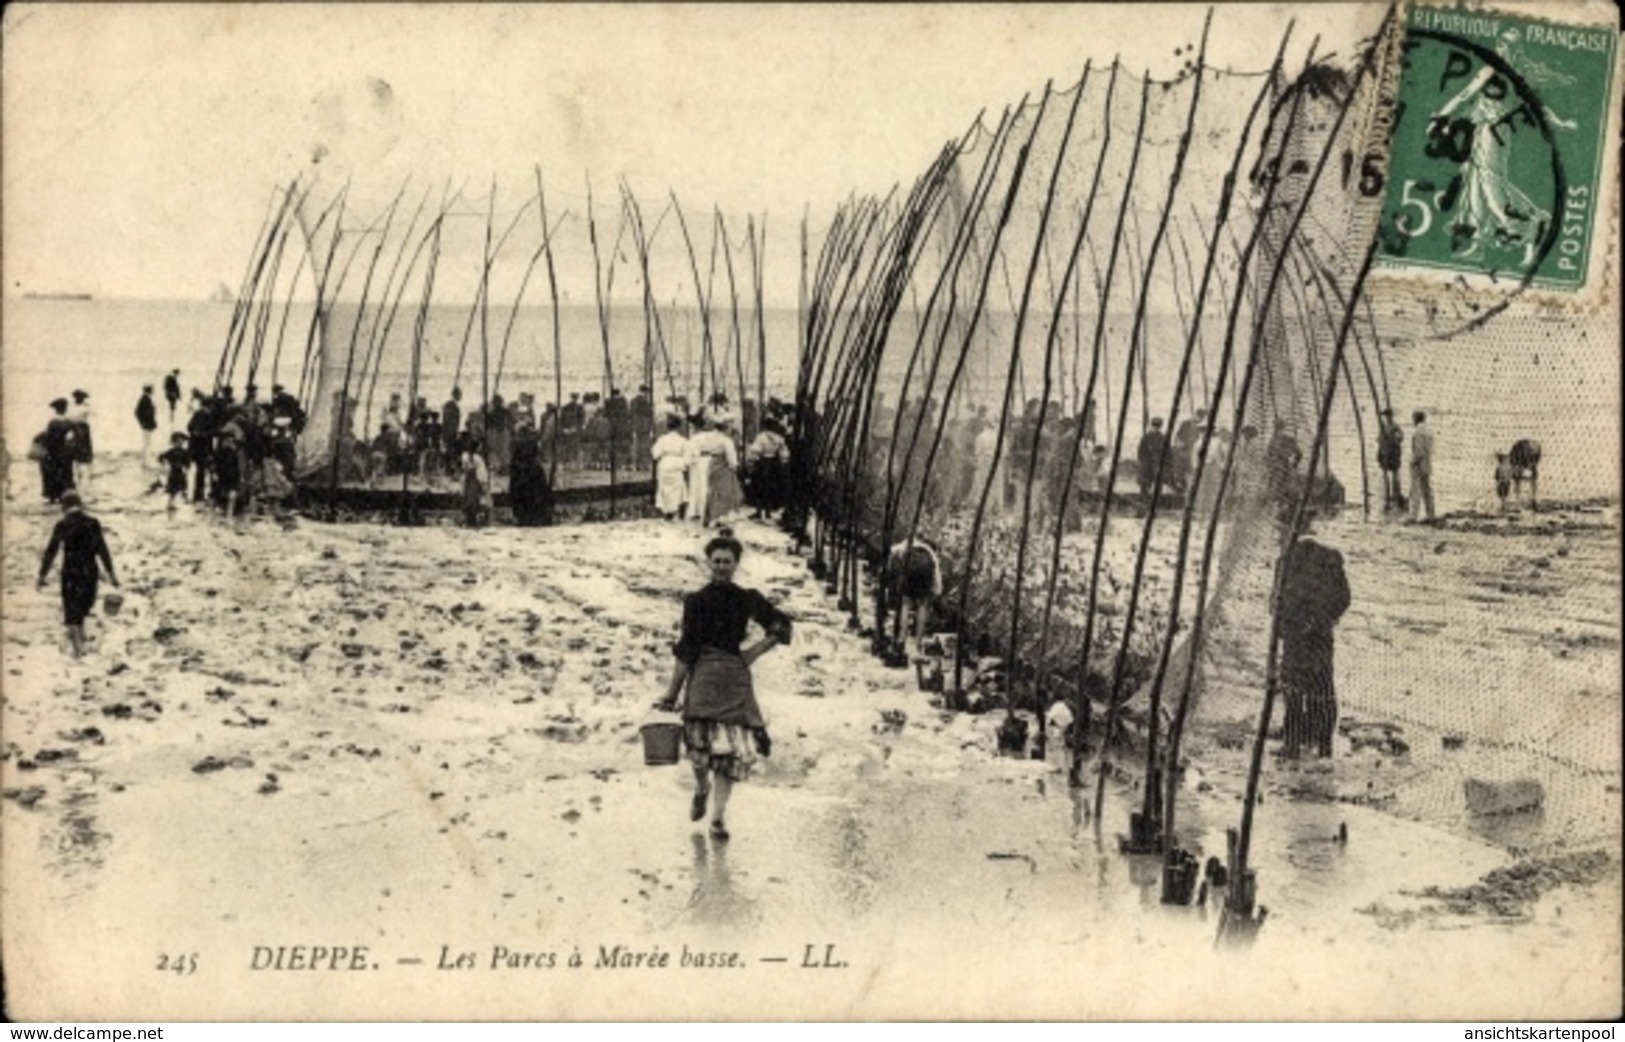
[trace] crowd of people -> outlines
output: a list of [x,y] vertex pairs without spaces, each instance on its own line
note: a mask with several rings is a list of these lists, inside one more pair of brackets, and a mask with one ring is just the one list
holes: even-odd
[[353,433],[359,411],[354,399],[334,398],[335,426],[344,432],[339,442],[344,479],[374,482],[380,478],[408,474],[429,480],[441,475],[454,476],[465,471],[465,454],[475,450],[486,461],[491,477],[503,477],[528,462],[527,454],[533,447],[541,460],[567,470],[631,470],[645,457],[652,441],[655,406],[648,387],[642,385],[630,400],[616,387],[606,396],[596,392],[573,392],[564,404],[538,403],[535,394],[523,391],[510,401],[498,392],[484,404],[466,405],[462,388],[456,385],[438,410],[422,395],[409,404],[402,393],[392,394],[379,417],[374,435],[359,441]]
[[[1075,413],[1034,398],[1001,425],[985,406],[962,409],[944,420],[936,399],[904,401],[900,409],[879,407],[871,428],[865,479],[871,486],[867,499],[883,498],[889,472],[900,486],[902,503],[911,505],[917,497],[926,459],[933,460],[923,500],[927,516],[944,517],[977,506],[986,487],[988,512],[1008,514],[1029,508],[1033,524],[1048,525],[1059,519],[1069,531],[1080,531],[1089,505],[1099,502],[1111,481],[1114,503],[1145,509],[1155,495],[1164,507],[1193,499],[1200,514],[1210,513],[1217,504],[1224,461],[1235,446],[1236,460],[1229,496],[1265,497],[1278,504],[1291,502],[1309,480],[1300,446],[1289,434],[1278,434],[1266,445],[1257,428],[1247,424],[1236,437],[1228,428],[1212,426],[1206,468],[1198,467],[1211,424],[1203,408],[1181,421],[1171,439],[1161,417],[1151,417],[1136,444],[1113,463],[1111,437],[1101,437],[1093,401]],[[1329,512],[1343,506],[1344,489],[1334,476],[1319,473],[1310,500]],[[943,429],[933,457],[931,449],[939,422]]]
[[[153,384],[144,385],[133,412],[141,437],[141,466],[144,473],[157,465],[164,474],[148,490],[165,492],[171,515],[183,501],[217,506],[228,519],[240,518],[245,510],[262,501],[275,502],[291,494],[296,459],[295,444],[306,417],[296,398],[281,385],[273,385],[269,399],[261,399],[257,386],[248,384],[240,401],[229,385],[212,394],[195,387],[184,419],[176,415],[181,398],[180,371],[172,370],[163,381],[169,424],[169,445],[154,458],[154,440],[161,431]],[[87,496],[95,455],[88,392],[76,389],[69,398],[54,399],[44,430],[34,439],[30,454],[40,467],[43,499],[57,504],[68,491]]]
[[[574,391],[563,404],[538,403],[534,394],[520,393],[511,403],[495,393],[485,405],[466,406],[461,387],[455,387],[438,410],[422,395],[408,406],[405,395],[392,393],[376,421],[377,434],[361,439],[354,434],[363,406],[336,391],[332,407],[337,438],[336,478],[342,483],[378,487],[382,479],[410,475],[430,486],[449,480],[459,492],[465,525],[480,526],[491,520],[496,481],[504,479],[517,525],[552,523],[554,470],[570,474],[616,471],[619,479],[654,468],[656,511],[670,519],[684,518],[710,526],[748,506],[761,518],[782,508],[787,493],[789,407],[772,397],[762,406],[748,398],[736,412],[723,392],[715,393],[696,411],[684,395],[666,400],[658,437],[655,430],[656,405],[646,385],[629,399],[616,387],[606,395]],[[754,432],[747,446],[741,440],[746,432]]]
[[667,520],[692,520],[708,528],[750,506],[756,519],[769,517],[787,505],[790,451],[786,433],[790,409],[776,399],[769,399],[759,419],[751,409],[756,431],[743,454],[743,481],[737,441],[737,425],[724,398],[712,403],[715,408],[687,416],[680,410],[667,416],[663,433],[650,448],[656,479],[655,508]]

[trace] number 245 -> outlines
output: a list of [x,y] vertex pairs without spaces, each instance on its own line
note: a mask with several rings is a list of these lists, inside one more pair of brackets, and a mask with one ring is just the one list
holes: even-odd
[[191,975],[197,971],[197,953],[184,953],[176,955],[160,954],[156,968],[160,972],[171,972],[181,975]]

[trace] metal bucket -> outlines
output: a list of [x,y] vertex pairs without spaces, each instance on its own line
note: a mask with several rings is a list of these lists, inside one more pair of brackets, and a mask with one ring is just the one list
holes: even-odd
[[123,594],[116,592],[108,592],[103,596],[102,605],[104,614],[108,617],[116,617],[122,608],[124,601]]
[[681,739],[683,728],[679,718],[672,716],[648,720],[640,728],[646,765],[654,766],[676,764],[680,758]]

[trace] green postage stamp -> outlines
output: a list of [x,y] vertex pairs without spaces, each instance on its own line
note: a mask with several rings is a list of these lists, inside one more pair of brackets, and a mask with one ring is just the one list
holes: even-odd
[[1598,277],[1610,215],[1600,212],[1616,58],[1616,36],[1608,27],[1571,25],[1477,9],[1412,6],[1408,13],[1380,235],[1380,257],[1383,268],[1423,269],[1567,295],[1584,290],[1589,277]]

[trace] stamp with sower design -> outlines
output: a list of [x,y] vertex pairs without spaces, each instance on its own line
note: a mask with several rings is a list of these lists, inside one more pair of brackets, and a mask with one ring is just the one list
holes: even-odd
[[1484,10],[1415,6],[1409,12],[1393,130],[1389,171],[1379,232],[1382,266],[1389,271],[1434,272],[1484,283],[1561,294],[1578,293],[1597,272],[1600,221],[1607,218],[1602,196],[1615,63],[1615,35],[1606,27],[1561,25]]

